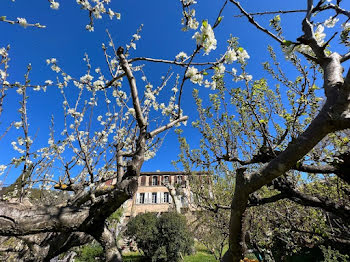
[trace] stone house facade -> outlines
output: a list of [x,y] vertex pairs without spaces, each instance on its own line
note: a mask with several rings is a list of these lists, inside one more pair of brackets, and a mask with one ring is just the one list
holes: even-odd
[[192,195],[189,184],[188,177],[185,173],[181,172],[142,172],[138,180],[139,185],[138,190],[132,199],[129,200],[124,204],[125,212],[124,212],[126,219],[135,216],[140,213],[151,212],[161,213],[176,209],[179,212],[184,213],[192,209],[191,207],[192,199]]

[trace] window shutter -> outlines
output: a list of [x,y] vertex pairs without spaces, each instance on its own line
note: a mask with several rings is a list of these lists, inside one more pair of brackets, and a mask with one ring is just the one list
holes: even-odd
[[169,184],[171,184],[171,177],[173,176],[169,176]]
[[152,184],[152,176],[149,176],[149,186],[153,185]]
[[159,180],[161,180],[161,176],[157,176],[157,183],[159,186],[161,181]]
[[172,203],[173,201],[172,197],[169,192],[169,203]]
[[150,203],[149,198],[149,193],[145,193],[145,201],[146,205],[148,203]]
[[140,202],[140,196],[138,192],[136,195],[136,204],[139,204]]
[[143,176],[141,178],[141,186],[145,186],[146,182],[146,178],[147,177]]
[[159,192],[157,192],[157,203],[161,203],[162,202],[161,199],[161,193]]

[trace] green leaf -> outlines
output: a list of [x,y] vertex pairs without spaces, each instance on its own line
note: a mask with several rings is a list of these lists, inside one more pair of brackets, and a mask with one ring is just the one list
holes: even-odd
[[0,19],[0,21],[2,21],[6,20],[6,16],[1,16]]
[[209,74],[205,71],[204,70],[202,74],[204,75],[208,75]]
[[202,23],[202,24],[206,29],[208,26],[208,21],[207,20],[203,20]]
[[293,44],[293,42],[288,40],[283,40],[283,43],[282,44],[286,46],[289,46]]
[[217,25],[219,25],[221,22],[223,18],[223,16],[220,16],[217,21]]

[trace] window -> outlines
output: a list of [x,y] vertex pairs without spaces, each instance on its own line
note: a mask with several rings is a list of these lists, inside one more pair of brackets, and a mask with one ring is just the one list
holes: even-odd
[[143,176],[141,178],[141,186],[145,186],[146,182],[146,178],[147,177]]
[[158,185],[158,177],[157,176],[153,176],[152,179],[152,186]]
[[152,203],[157,203],[157,193],[152,193]]
[[169,184],[169,176],[164,176],[163,180],[164,184]]
[[169,193],[168,192],[164,192],[164,203],[169,203]]
[[145,193],[140,193],[139,202],[140,204],[144,204],[145,202]]
[[177,184],[181,184],[182,180],[182,176],[177,176],[177,182],[176,180]]

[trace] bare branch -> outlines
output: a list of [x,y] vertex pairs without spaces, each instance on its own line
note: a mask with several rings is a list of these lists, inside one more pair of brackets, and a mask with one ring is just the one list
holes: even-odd
[[[250,16],[261,15],[279,14],[285,14],[294,13],[307,12],[307,10],[280,10],[278,11],[269,11],[263,12],[249,13]],[[242,14],[240,15],[236,15],[233,17],[242,17],[246,16]]]
[[249,22],[259,29],[261,31],[267,34],[271,37],[277,41],[281,44],[283,44],[283,40],[281,39],[277,36],[265,28],[258,24],[250,14],[246,12],[240,4],[240,3],[234,0],[230,0],[230,2],[237,6],[242,14],[246,17],[247,17]]
[[196,65],[200,66],[209,65],[214,65],[218,62],[210,62],[196,63],[194,62],[188,63],[177,61],[168,60],[164,59],[160,59],[141,57],[137,57],[139,58],[133,58],[127,61],[130,63],[137,61],[145,61],[159,63],[172,64],[184,67],[186,67],[190,65]]
[[134,77],[127,60],[126,59],[124,53],[123,55],[124,49],[121,47],[119,47],[117,53],[119,57],[122,68],[126,74],[126,75],[128,79],[131,91],[131,93],[137,121],[140,129],[144,129],[146,126],[146,122],[143,116],[141,108],[137,89],[135,77]]
[[189,116],[183,116],[169,123],[168,124],[158,128],[149,133],[150,137],[153,137],[157,135],[162,132],[171,128],[177,124],[181,122],[187,121],[188,117]]

